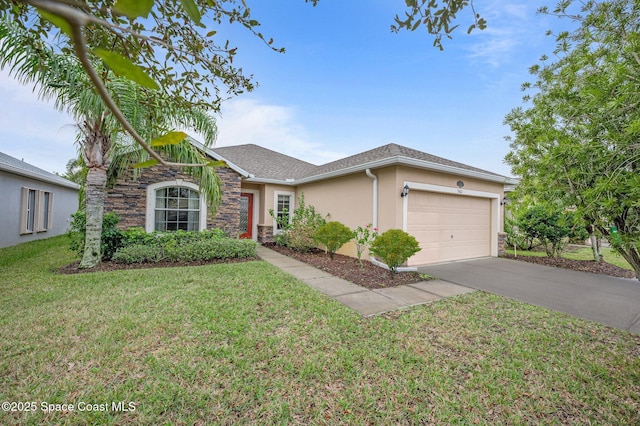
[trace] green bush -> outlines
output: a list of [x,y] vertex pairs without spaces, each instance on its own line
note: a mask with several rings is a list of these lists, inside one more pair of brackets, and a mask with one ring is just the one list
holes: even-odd
[[134,227],[122,232],[120,247],[126,247],[132,245],[167,246],[179,246],[185,244],[207,240],[213,240],[226,238],[224,232],[219,229],[196,231],[185,231],[181,230],[169,232],[163,232],[155,231],[148,234],[142,227]]
[[273,210],[268,211],[281,227],[281,233],[278,235],[283,235],[276,243],[284,244],[294,250],[302,252],[306,252],[316,246],[314,235],[320,226],[326,223],[325,218],[320,214],[316,212],[314,207],[310,205],[307,208],[303,193],[298,199],[298,207],[294,209],[293,215],[290,222],[287,215],[277,219]]
[[113,255],[112,260],[118,263],[124,263],[128,264],[139,263],[155,263],[167,259],[162,248],[154,245],[134,244],[119,248]]
[[551,257],[560,255],[568,243],[572,239],[579,239],[584,240],[589,236],[580,218],[574,212],[566,212],[547,206],[534,206],[525,212],[518,220],[518,227],[528,237],[537,239],[544,245],[547,256]]
[[[217,232],[206,232],[191,232],[192,235],[178,235],[175,239],[165,235],[175,233],[163,233],[147,234],[152,236],[149,244],[132,244],[118,248],[112,260],[122,263],[134,263],[157,262],[165,259],[170,261],[177,262],[205,261],[215,259],[246,258],[256,257],[256,243],[251,240],[240,240],[223,237]],[[145,240],[144,236],[139,236],[140,239]]]
[[[110,260],[118,247],[123,234],[117,227],[120,218],[113,212],[108,212],[103,215],[103,221],[101,239],[101,251],[103,260]],[[70,216],[73,218],[70,224],[70,228],[67,234],[70,239],[69,248],[76,253],[81,258],[83,254],[85,245],[86,227],[86,211],[79,211]]]
[[341,248],[345,244],[352,239],[354,235],[352,230],[340,222],[332,221],[320,226],[314,235],[314,239],[324,245],[329,253],[331,259],[333,260],[335,252]]
[[165,253],[168,260],[177,262],[204,261],[215,259],[248,258],[256,256],[256,245],[254,241],[250,240],[242,240],[236,239],[225,238],[213,240],[205,240],[174,246],[165,246]]
[[409,257],[421,250],[417,241],[414,237],[399,229],[391,229],[378,236],[372,243],[370,247],[370,252],[381,259],[390,269],[392,276],[396,271],[398,266],[406,262]]
[[513,218],[505,218],[504,228],[506,236],[506,242],[507,246],[512,247],[519,249],[526,250],[530,250],[534,247],[535,239],[525,234],[519,230],[517,219]]

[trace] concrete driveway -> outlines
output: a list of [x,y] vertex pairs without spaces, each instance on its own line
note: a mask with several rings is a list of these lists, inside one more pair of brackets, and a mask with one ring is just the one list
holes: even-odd
[[484,258],[480,259],[419,267],[419,272],[426,273],[446,281],[562,312],[634,333],[640,334],[640,282],[636,280],[617,278],[545,266],[501,258]]

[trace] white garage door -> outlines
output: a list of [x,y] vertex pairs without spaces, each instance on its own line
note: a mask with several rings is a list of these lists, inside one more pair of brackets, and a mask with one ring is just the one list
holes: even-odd
[[491,200],[486,198],[414,191],[408,196],[407,225],[407,232],[415,237],[418,241],[422,250],[412,257],[409,261],[409,265],[418,265],[479,257],[491,255]]

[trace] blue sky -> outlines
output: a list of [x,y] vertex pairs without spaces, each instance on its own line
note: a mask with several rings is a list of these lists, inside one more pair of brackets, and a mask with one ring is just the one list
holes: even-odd
[[[253,143],[314,163],[320,164],[390,143],[396,143],[509,176],[509,167],[502,162],[509,148],[504,138],[510,130],[502,124],[506,113],[522,104],[520,86],[529,79],[528,68],[553,49],[553,40],[544,31],[559,27],[560,21],[536,14],[536,9],[546,2],[522,0],[475,0],[476,9],[488,20],[488,29],[466,35],[465,30],[471,21],[468,14],[461,16],[461,27],[452,40],[445,40],[443,53],[432,46],[432,38],[423,30],[395,34],[390,32],[393,16],[405,9],[403,0],[321,0],[315,8],[301,0],[272,0],[268,2],[248,1],[253,14],[261,23],[261,32],[287,50],[285,54],[275,53],[241,27],[221,28],[220,34],[228,37],[240,47],[234,63],[260,83],[256,90],[225,102],[218,120],[219,133],[217,146]],[[67,160],[75,156],[75,130],[71,119],[37,98],[28,87],[19,86],[4,70],[0,75],[0,150],[49,171],[63,172]]]

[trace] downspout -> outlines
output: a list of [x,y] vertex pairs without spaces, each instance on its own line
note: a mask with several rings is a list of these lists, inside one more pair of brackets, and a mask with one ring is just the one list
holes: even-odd
[[368,167],[365,171],[367,176],[373,180],[373,187],[372,218],[372,222],[373,228],[378,228],[378,180],[376,175],[372,174],[370,169]]

